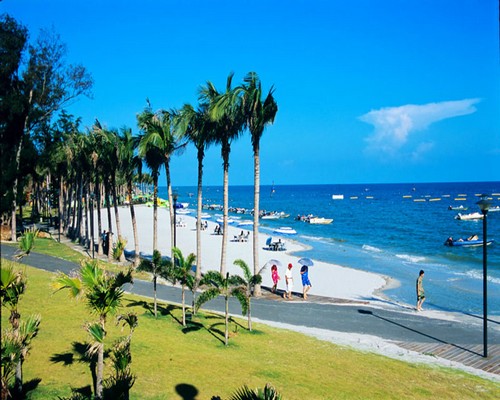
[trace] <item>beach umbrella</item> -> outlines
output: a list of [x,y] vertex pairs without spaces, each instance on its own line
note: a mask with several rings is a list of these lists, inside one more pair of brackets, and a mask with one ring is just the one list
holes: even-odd
[[279,260],[273,259],[271,259],[265,264],[263,268],[267,268],[273,266],[271,265],[276,265],[277,267],[281,267],[282,265],[282,264]]
[[313,266],[314,264],[314,263],[310,258],[306,258],[306,257],[298,260],[298,264],[300,265],[307,266]]

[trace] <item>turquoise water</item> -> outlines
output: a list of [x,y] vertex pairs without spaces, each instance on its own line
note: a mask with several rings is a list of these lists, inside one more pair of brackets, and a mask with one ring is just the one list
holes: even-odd
[[[377,184],[363,185],[309,185],[275,186],[271,196],[271,186],[261,186],[261,210],[285,212],[291,217],[278,220],[261,220],[261,232],[271,233],[278,226],[290,226],[298,232],[293,238],[313,248],[301,254],[315,259],[381,274],[397,279],[402,285],[384,292],[388,297],[395,301],[411,304],[415,303],[415,281],[421,268],[426,272],[424,284],[427,296],[426,307],[482,315],[483,247],[467,248],[449,247],[442,245],[449,236],[456,238],[477,234],[482,238],[482,221],[461,221],[454,218],[459,211],[448,210],[449,205],[469,207],[464,213],[479,212],[477,194],[484,193],[494,194],[491,206],[500,206],[500,182],[480,183]],[[500,315],[500,212],[488,213],[488,238],[498,241],[488,247],[488,298],[490,314]],[[230,207],[253,208],[253,186],[232,186],[229,191]],[[222,204],[222,187],[204,187],[204,204]],[[190,208],[195,208],[196,196],[196,187],[176,187],[180,202],[190,202]],[[315,225],[295,220],[298,214],[308,214],[335,219],[330,225]],[[344,200],[332,200],[332,194],[344,194]],[[166,188],[160,188],[160,196],[166,198]],[[241,214],[241,219],[252,218],[250,214]],[[212,214],[221,213],[213,210]]]

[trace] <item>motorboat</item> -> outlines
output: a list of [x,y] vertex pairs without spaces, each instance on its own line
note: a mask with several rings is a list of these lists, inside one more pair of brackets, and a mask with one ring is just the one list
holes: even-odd
[[[453,247],[474,247],[483,246],[484,241],[479,239],[475,240],[465,240],[461,239],[455,240],[450,240],[448,239],[445,243],[446,246]],[[487,240],[486,245],[491,245],[494,241],[494,239],[489,239],[491,240]]]
[[297,233],[293,228],[289,227],[281,227],[274,230],[274,233],[285,234],[289,235],[293,235]]
[[467,214],[463,214],[459,213],[455,216],[455,219],[462,220],[472,220],[483,219],[483,215],[482,214],[478,212],[474,212],[474,213]]
[[344,195],[342,194],[333,194],[332,196],[332,200],[342,200],[344,199]]
[[451,206],[451,204],[448,208],[448,210],[463,211],[467,211],[468,209],[468,207],[464,207],[463,205],[457,206]]
[[314,218],[309,218],[308,222],[312,224],[329,224],[333,222],[333,219],[329,219],[321,217],[312,217]]
[[488,212],[499,212],[500,210],[500,206],[496,206],[489,208]]

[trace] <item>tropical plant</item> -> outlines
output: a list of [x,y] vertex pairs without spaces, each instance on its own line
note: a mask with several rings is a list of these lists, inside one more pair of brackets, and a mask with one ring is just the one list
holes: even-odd
[[269,383],[265,385],[264,389],[259,388],[255,389],[249,389],[246,385],[236,391],[230,398],[230,400],[282,400],[283,398],[281,394],[271,385]]
[[220,295],[224,296],[225,302],[225,340],[224,342],[226,346],[228,345],[229,335],[229,298],[235,294],[235,288],[244,284],[243,279],[237,275],[230,275],[227,272],[225,277],[217,271],[208,271],[203,277],[200,283],[202,285],[206,285],[207,289],[200,294],[195,304],[196,309],[198,309],[204,304]]
[[235,288],[234,293],[235,297],[237,297],[242,307],[242,314],[247,315],[248,319],[248,330],[252,332],[251,307],[251,298],[256,286],[261,284],[262,280],[261,271],[256,274],[252,274],[247,264],[241,259],[234,260],[234,265],[239,266],[243,271],[244,278],[243,279],[243,283],[241,287]]
[[215,142],[221,145],[221,154],[223,161],[223,233],[221,255],[220,273],[224,276],[226,272],[226,254],[228,235],[228,209],[229,199],[228,195],[229,179],[229,159],[232,141],[236,139],[240,134],[243,128],[244,120],[241,104],[241,99],[240,92],[232,89],[232,79],[234,74],[230,73],[226,82],[226,89],[224,93],[219,93],[213,84],[209,80],[205,86],[200,89],[200,101],[203,107],[207,107],[211,119],[215,124]]
[[[242,88],[243,92],[243,110],[245,118],[245,125],[250,132],[253,150],[254,164],[254,209],[253,240],[253,258],[254,274],[257,274],[259,269],[259,242],[258,237],[259,233],[260,195],[260,140],[266,126],[273,123],[278,109],[277,104],[273,96],[274,89],[272,86],[264,100],[262,97],[262,91],[261,82],[256,72],[250,72],[245,76]],[[255,286],[254,296],[260,296],[261,292],[260,283]]]
[[21,353],[21,344],[12,336],[3,331],[2,335],[1,346],[1,387],[0,400],[6,400],[11,397],[11,393],[9,389],[10,383],[15,376],[17,366],[20,361]]
[[167,271],[170,265],[168,261],[163,259],[161,253],[157,250],[153,250],[153,254],[151,260],[147,258],[143,258],[137,268],[138,271],[143,271],[148,272],[152,274],[153,289],[154,295],[154,313],[155,319],[157,316],[157,283],[158,277],[167,275]]
[[117,275],[112,275],[106,272],[101,268],[96,260],[93,260],[84,262],[76,276],[71,277],[62,273],[57,276],[53,285],[56,292],[66,288],[69,292],[71,297],[76,298],[84,297],[91,312],[99,317],[99,322],[89,323],[84,327],[92,338],[92,342],[88,350],[89,355],[94,354],[98,355],[95,398],[99,400],[103,398],[104,349],[104,339],[106,335],[106,321],[108,314],[115,314],[121,305],[124,292],[123,285],[132,282],[132,272],[130,269],[125,273],[120,271]]
[[19,241],[19,253],[15,257],[19,260],[26,256],[30,254],[34,247],[36,238],[38,237],[39,230],[33,227],[32,228],[25,230],[22,236]]
[[164,156],[159,146],[156,145],[151,139],[154,131],[154,127],[152,124],[152,120],[154,116],[150,105],[148,101],[148,105],[143,112],[137,116],[137,122],[142,134],[139,141],[138,150],[139,155],[145,162],[147,166],[151,171],[151,175],[153,179],[153,251],[158,249],[157,227],[158,223],[157,210],[158,206],[157,202],[158,192],[158,178],[160,173],[160,169],[164,161]]
[[124,255],[124,251],[126,247],[127,242],[126,239],[120,236],[113,249],[113,255],[114,259],[119,260],[121,260]]
[[203,162],[205,155],[205,151],[214,141],[214,124],[209,117],[207,107],[202,105],[196,111],[190,104],[185,104],[178,113],[176,119],[176,125],[181,135],[185,136],[194,145],[197,150],[198,171],[197,194],[197,209],[196,240],[196,265],[195,286],[200,282],[201,276],[201,227],[202,221],[201,217],[202,211],[202,193],[203,171]]
[[140,157],[135,154],[139,141],[137,137],[133,137],[131,129],[127,128],[122,128],[120,136],[120,140],[121,144],[120,149],[120,155],[121,169],[125,179],[127,187],[127,192],[129,200],[129,206],[131,217],[134,240],[134,266],[136,267],[140,264],[139,245],[139,240],[134,206],[133,201],[133,182],[135,178],[141,174],[142,164]]
[[182,317],[182,325],[186,327],[185,296],[185,290],[187,286],[193,293],[193,306],[195,303],[195,296],[194,296],[196,288],[195,286],[196,282],[195,276],[193,274],[192,270],[196,257],[192,252],[185,258],[179,248],[175,247],[174,246],[173,251],[175,259],[175,264],[171,266],[171,271],[169,274],[170,279],[175,285],[178,281],[181,285]]

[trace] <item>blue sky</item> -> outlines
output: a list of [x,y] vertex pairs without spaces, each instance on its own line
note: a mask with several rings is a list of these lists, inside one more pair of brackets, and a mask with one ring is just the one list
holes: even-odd
[[[209,80],[222,90],[229,72],[235,72],[234,82],[240,83],[248,71],[258,72],[266,90],[274,85],[279,109],[274,125],[267,128],[261,142],[261,184],[364,183],[471,181],[500,180],[500,82],[498,0],[329,0],[235,1],[159,0],[127,1],[5,0],[0,3],[0,12],[7,12],[28,27],[33,40],[41,28],[53,27],[68,47],[68,62],[84,64],[95,79],[93,99],[80,99],[67,110],[83,119],[84,126],[90,126],[96,117],[109,128],[127,126],[137,132],[136,115],[143,110],[149,97],[154,109],[180,108],[184,103],[198,104],[198,88]],[[253,184],[253,160],[249,135],[245,134],[232,145],[229,184]],[[189,148],[172,161],[173,185],[196,185],[196,152]],[[222,164],[219,147],[208,150],[205,165],[204,184],[222,185]]]

